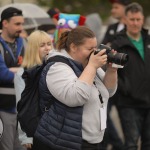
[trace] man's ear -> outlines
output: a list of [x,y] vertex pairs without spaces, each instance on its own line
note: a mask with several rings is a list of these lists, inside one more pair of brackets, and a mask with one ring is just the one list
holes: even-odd
[[7,20],[3,20],[2,24],[4,24],[2,25],[6,27],[8,23],[8,21]]

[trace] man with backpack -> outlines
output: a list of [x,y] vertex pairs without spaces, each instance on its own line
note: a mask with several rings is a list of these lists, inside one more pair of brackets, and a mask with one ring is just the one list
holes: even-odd
[[22,33],[24,20],[23,15],[21,10],[11,7],[9,7],[2,11],[1,16],[0,27],[2,30],[2,32],[0,36],[0,118],[2,121],[4,128],[3,134],[0,143],[0,150],[20,150],[25,148],[21,147],[20,143],[18,139],[18,134],[16,129],[17,127],[16,100],[14,86],[13,82],[15,73],[16,73],[19,68],[19,67],[22,62],[22,60],[24,52],[24,44],[23,40],[20,36],[21,31]]

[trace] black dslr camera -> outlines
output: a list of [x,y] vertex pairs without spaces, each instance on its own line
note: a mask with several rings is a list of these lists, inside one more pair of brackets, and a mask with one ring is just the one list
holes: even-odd
[[128,61],[129,57],[127,54],[123,53],[116,53],[118,52],[114,53],[110,50],[112,50],[111,47],[107,46],[103,44],[100,44],[99,49],[98,49],[93,53],[96,54],[102,50],[102,49],[106,49],[106,51],[108,62],[113,63],[124,66]]

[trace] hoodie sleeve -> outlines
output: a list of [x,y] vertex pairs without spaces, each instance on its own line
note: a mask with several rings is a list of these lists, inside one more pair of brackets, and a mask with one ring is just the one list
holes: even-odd
[[47,74],[46,79],[47,86],[52,95],[58,100],[64,104],[70,107],[82,106],[83,105],[88,101],[90,101],[91,92],[92,90],[92,86],[87,84],[87,83],[80,81],[73,71],[68,65],[61,62],[57,62],[51,66]]
[[14,77],[14,73],[8,70],[10,69],[7,67],[1,54],[0,55],[0,83],[8,83],[13,82]]

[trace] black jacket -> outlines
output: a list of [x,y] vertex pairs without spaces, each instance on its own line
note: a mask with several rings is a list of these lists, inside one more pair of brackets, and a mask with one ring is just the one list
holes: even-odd
[[118,102],[118,106],[127,107],[150,108],[150,34],[149,36],[147,30],[143,29],[142,29],[141,33],[142,35],[144,46],[144,61],[141,57],[138,51],[135,46],[131,43],[126,34],[125,30],[121,32],[117,35],[115,39],[112,43],[111,47],[119,52],[125,53],[129,55],[129,60],[127,64],[123,69],[119,69],[118,72],[119,81],[118,90],[119,97]]
[[101,43],[103,44],[107,44],[112,42],[114,40],[117,30],[118,24],[120,23],[116,23],[109,25],[106,32],[104,37]]

